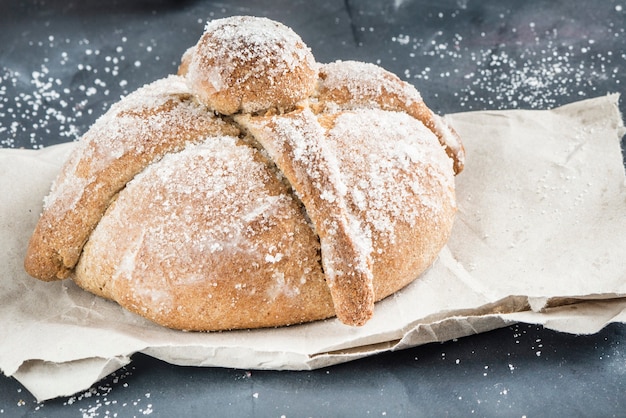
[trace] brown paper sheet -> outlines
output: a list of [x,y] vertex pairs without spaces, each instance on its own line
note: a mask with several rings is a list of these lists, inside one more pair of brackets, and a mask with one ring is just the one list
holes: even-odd
[[487,331],[518,321],[537,324],[568,333],[595,333],[610,322],[626,322],[626,183],[619,141],[625,131],[617,105],[617,94],[579,102],[550,111],[491,111],[454,114],[446,117],[463,137],[468,156],[465,170],[457,179],[459,210],[452,238],[430,270],[405,289],[377,304],[374,318],[361,328],[348,327],[333,319],[299,326],[274,329],[212,333],[186,333],[162,328],[121,309],[118,305],[84,292],[70,281],[44,283],[31,278],[23,271],[22,262],[27,242],[40,213],[42,200],[65,157],[74,144],[64,144],[37,151],[0,149],[0,244],[4,250],[0,255],[0,370],[17,379],[40,400],[74,394],[128,363],[133,353],[142,352],[174,364],[259,369],[315,369],[384,351],[395,350]]

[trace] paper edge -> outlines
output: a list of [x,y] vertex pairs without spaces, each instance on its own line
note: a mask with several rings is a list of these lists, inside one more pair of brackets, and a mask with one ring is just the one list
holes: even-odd
[[[127,365],[131,362],[131,357],[122,355],[109,358],[103,358],[99,357],[82,359],[61,363],[55,363],[38,360],[31,360],[22,364],[18,370],[11,376],[23,385],[35,398],[37,402],[41,402],[65,396],[72,396],[77,393],[88,389],[107,376]],[[58,375],[63,375],[63,379],[71,382],[71,384],[61,387],[55,382]],[[42,384],[41,379],[42,375],[46,377],[46,383]],[[88,371],[84,372],[87,366]]]
[[[418,323],[406,331],[402,339],[319,353],[296,355],[287,352],[291,357],[299,357],[301,363],[295,367],[275,367],[276,352],[260,352],[253,350],[255,358],[267,358],[268,362],[263,362],[257,367],[237,367],[235,358],[233,364],[208,364],[195,366],[209,368],[213,367],[255,370],[309,371],[337,365],[387,352],[393,352],[480,334],[520,323],[542,326],[543,328],[572,335],[588,335],[597,333],[612,323],[626,323],[626,298],[602,300],[586,300],[568,305],[554,307],[540,313],[530,310],[506,313],[481,315],[452,316],[429,323]],[[127,356],[118,356],[110,358],[89,358],[60,363],[45,362],[40,360],[32,360],[25,363],[11,376],[21,383],[39,402],[65,396],[71,396],[88,389],[105,377],[132,362],[132,354]],[[49,379],[54,380],[57,373],[62,373],[66,379],[74,374],[73,370],[80,367],[81,371],[72,378],[73,383],[72,388],[59,388],[55,385],[42,386],[40,382],[42,370]],[[167,361],[162,359],[158,349],[147,348],[136,352],[176,366],[185,366],[184,362]],[[439,329],[449,329],[450,325],[454,325],[457,331],[447,339],[442,340],[437,337]],[[602,314],[590,316],[579,311],[589,309]],[[581,330],[578,319],[588,319],[586,328]],[[31,381],[30,373],[36,368],[37,382]],[[91,369],[88,377],[83,376],[85,364]],[[571,328],[572,321],[576,321],[576,331]]]

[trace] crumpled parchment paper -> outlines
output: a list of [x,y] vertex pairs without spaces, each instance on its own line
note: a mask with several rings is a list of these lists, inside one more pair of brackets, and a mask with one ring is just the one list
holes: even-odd
[[79,392],[129,362],[133,353],[142,352],[174,364],[259,369],[315,369],[378,353],[479,333],[521,321],[571,333],[595,333],[610,322],[626,322],[626,183],[619,141],[625,131],[617,105],[618,95],[610,95],[544,111],[488,111],[453,114],[446,117],[462,136],[467,152],[466,170],[457,177],[458,213],[452,237],[433,266],[407,288],[377,304],[374,318],[361,328],[348,327],[333,319],[293,327],[216,333],[190,333],[165,329],[123,310],[117,305],[82,291],[70,281],[47,283],[29,277],[21,267],[27,243],[41,210],[42,201],[73,143],[38,150],[0,149],[0,317],[0,370],[20,381],[39,401]]

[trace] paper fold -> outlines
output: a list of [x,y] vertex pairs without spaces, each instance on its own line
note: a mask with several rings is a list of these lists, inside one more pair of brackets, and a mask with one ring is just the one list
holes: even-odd
[[454,114],[446,117],[463,138],[467,153],[466,170],[457,177],[458,215],[450,241],[432,267],[411,285],[377,304],[374,318],[363,327],[348,327],[333,319],[303,325],[273,329],[211,333],[187,333],[165,329],[127,312],[114,303],[86,293],[69,281],[46,283],[28,277],[22,267],[26,245],[41,210],[41,202],[67,154],[75,144],[64,144],[37,151],[0,149],[0,243],[5,250],[0,256],[0,304],[2,323],[0,330],[0,369],[18,380],[40,400],[76,393],[129,362],[133,353],[141,352],[174,364],[262,369],[315,369],[370,355],[484,332],[519,321],[540,324],[555,330],[573,333],[594,333],[610,322],[626,322],[626,190],[624,168],[619,142],[625,131],[617,105],[618,95],[610,95],[545,111],[491,111]]
[[59,363],[55,363],[38,360],[28,360],[13,376],[40,401],[61,396],[70,396],[91,386],[94,382],[98,381],[131,362],[130,358],[125,356],[118,356],[109,358],[89,358]]

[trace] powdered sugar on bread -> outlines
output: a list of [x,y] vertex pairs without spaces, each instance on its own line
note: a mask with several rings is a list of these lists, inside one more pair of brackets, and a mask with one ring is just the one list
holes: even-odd
[[93,125],[63,168],[45,202],[43,215],[31,240],[25,265],[29,273],[46,281],[71,275],[78,285],[167,327],[189,330],[218,330],[290,325],[335,316],[348,325],[364,325],[374,313],[374,303],[407,285],[432,264],[449,237],[455,213],[454,177],[463,167],[464,151],[456,133],[426,106],[417,90],[376,65],[347,61],[318,65],[308,48],[290,28],[263,18],[235,17],[210,22],[198,43],[184,53],[178,75],[156,81],[122,99]]

